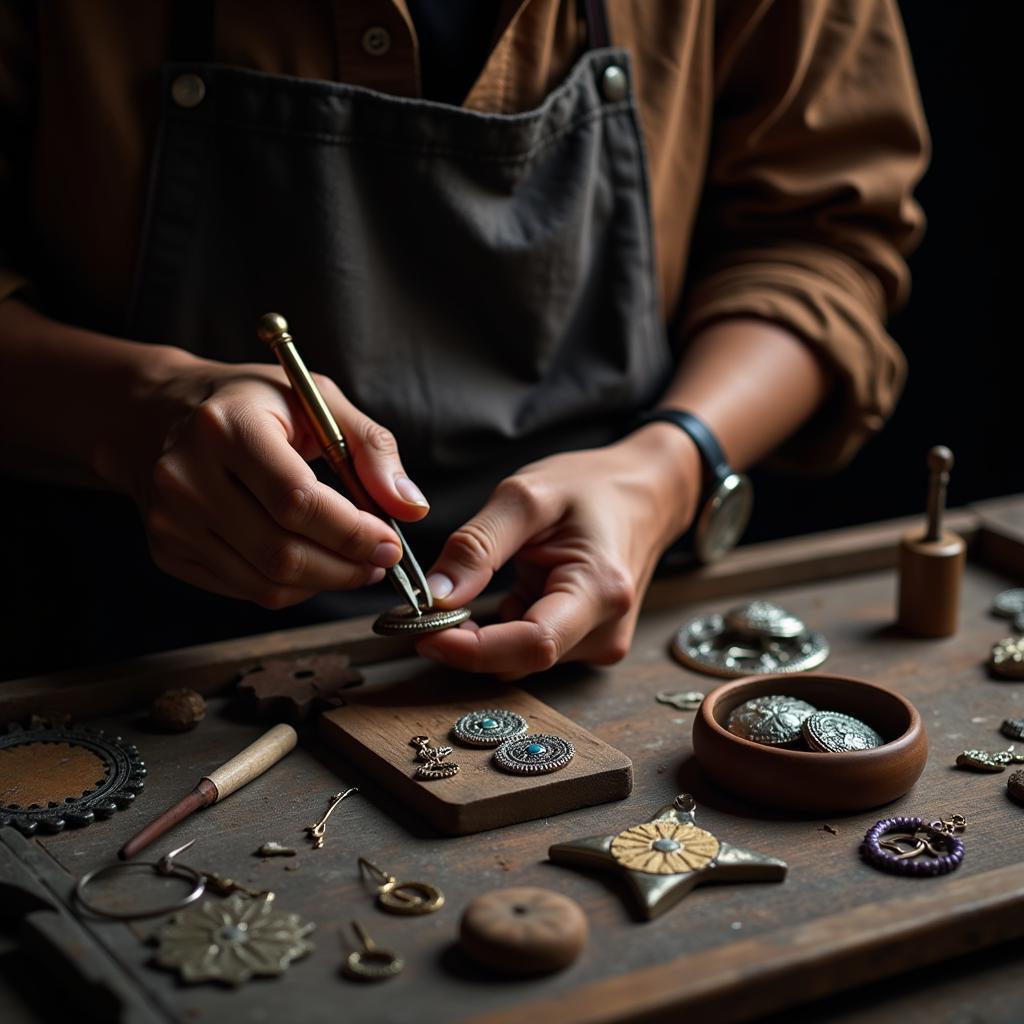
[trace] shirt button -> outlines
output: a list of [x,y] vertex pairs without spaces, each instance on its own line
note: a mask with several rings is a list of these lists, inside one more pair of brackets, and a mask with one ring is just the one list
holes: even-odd
[[628,79],[625,72],[620,66],[610,65],[603,71],[601,82],[601,89],[606,101],[614,102],[624,99],[628,91]]
[[366,30],[362,37],[362,45],[365,52],[372,56],[381,56],[387,53],[391,47],[391,34],[387,29],[381,26],[375,26]]
[[193,73],[187,73],[176,76],[171,87],[171,94],[174,101],[180,107],[189,109],[198,106],[204,99],[206,90],[204,81],[201,77]]

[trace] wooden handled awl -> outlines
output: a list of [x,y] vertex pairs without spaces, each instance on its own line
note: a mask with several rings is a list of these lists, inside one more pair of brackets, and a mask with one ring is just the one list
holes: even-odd
[[121,859],[129,859],[195,811],[218,802],[260,775],[272,766],[295,747],[298,735],[290,725],[278,724],[233,758],[200,780],[192,791],[136,834],[123,845],[118,854]]

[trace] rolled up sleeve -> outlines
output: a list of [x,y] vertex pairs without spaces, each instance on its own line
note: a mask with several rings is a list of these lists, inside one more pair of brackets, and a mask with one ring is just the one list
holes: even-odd
[[34,37],[31,4],[16,0],[0,0],[0,302],[29,285],[22,258],[25,251],[25,218],[30,199],[29,174],[32,135],[30,122],[33,110]]
[[754,0],[720,5],[717,30],[715,127],[682,321],[684,339],[721,318],[758,317],[786,327],[810,346],[832,370],[835,388],[819,414],[777,454],[776,462],[822,471],[846,463],[870,435],[881,428],[899,396],[905,375],[904,357],[884,328],[886,316],[906,301],[910,282],[905,258],[922,235],[924,218],[911,193],[928,163],[929,140],[902,23],[893,0]]

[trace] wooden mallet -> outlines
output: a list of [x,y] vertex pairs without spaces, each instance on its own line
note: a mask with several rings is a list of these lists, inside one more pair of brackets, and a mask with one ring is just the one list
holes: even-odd
[[200,780],[193,790],[128,840],[117,853],[122,860],[129,859],[145,848],[195,811],[218,802],[259,776],[294,748],[297,741],[297,733],[289,724],[278,724],[233,758]]

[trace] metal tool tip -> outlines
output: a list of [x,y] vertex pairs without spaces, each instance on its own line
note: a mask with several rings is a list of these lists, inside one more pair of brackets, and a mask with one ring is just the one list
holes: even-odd
[[257,335],[261,341],[269,345],[275,342],[288,332],[288,323],[282,315],[274,312],[269,312],[261,316],[257,330]]
[[952,469],[954,462],[954,458],[953,454],[949,448],[941,445],[934,447],[929,450],[927,458],[927,465],[929,470],[933,472],[948,472]]

